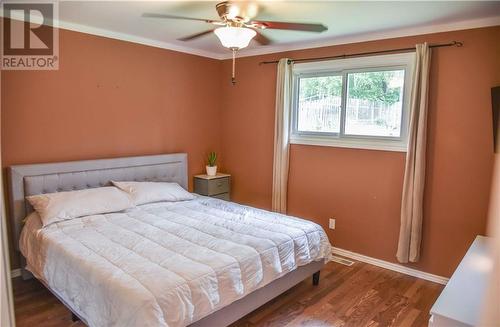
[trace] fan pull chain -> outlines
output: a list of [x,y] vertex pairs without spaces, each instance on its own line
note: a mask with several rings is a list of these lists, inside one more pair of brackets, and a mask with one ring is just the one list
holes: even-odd
[[235,75],[235,65],[236,53],[236,49],[232,49],[232,80],[231,78],[232,85],[234,85],[236,84]]

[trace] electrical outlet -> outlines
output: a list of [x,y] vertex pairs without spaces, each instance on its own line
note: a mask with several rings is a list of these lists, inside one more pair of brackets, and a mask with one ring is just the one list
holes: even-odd
[[329,221],[329,228],[333,230],[335,229],[335,222],[336,222],[335,218],[330,218]]

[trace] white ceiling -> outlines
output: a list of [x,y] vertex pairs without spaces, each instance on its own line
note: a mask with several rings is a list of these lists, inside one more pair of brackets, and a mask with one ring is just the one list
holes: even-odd
[[[321,33],[313,33],[277,30],[265,30],[261,32],[274,41],[273,45],[261,46],[253,42],[241,55],[261,54],[285,50],[417,34],[484,26],[500,25],[500,1],[437,1],[429,2],[415,1],[381,2],[370,1],[366,2],[306,1],[257,1],[260,11],[256,19],[266,20],[322,23],[328,27],[328,31]],[[230,56],[229,51],[221,46],[215,35],[211,34],[196,40],[185,42],[175,39],[209,29],[214,26],[203,22],[146,18],[141,17],[142,13],[162,13],[200,18],[219,19],[215,10],[216,1],[66,1],[59,4],[60,27],[171,49],[222,59]]]

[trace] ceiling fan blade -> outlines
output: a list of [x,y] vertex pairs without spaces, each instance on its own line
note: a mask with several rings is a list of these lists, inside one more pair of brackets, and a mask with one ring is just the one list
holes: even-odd
[[300,23],[285,22],[263,21],[255,21],[255,20],[248,23],[248,24],[252,24],[258,27],[262,27],[268,29],[296,30],[300,31],[317,32],[322,32],[327,30],[328,28],[322,24]]
[[267,45],[273,42],[267,37],[258,31],[256,31],[257,33],[255,37],[254,36],[254,40],[260,44],[261,45]]
[[218,21],[209,19],[195,18],[180,16],[164,14],[150,13],[144,13],[143,12],[142,17],[151,18],[157,18],[172,19],[185,20],[200,21],[208,23],[223,23]]
[[210,29],[212,30],[209,30],[198,33],[181,38],[180,38],[177,40],[184,41],[189,41],[193,39],[198,38],[211,33],[215,30],[214,29]]

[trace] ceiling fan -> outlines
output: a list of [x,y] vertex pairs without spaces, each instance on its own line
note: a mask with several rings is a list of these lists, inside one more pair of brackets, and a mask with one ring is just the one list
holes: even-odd
[[237,51],[248,46],[251,41],[254,37],[256,42],[262,45],[267,45],[273,42],[259,31],[265,29],[274,29],[313,32],[319,33],[327,30],[327,27],[322,24],[288,22],[266,21],[253,19],[258,15],[259,7],[255,2],[240,2],[224,1],[216,5],[216,10],[221,20],[197,18],[155,13],[144,13],[142,17],[200,21],[214,25],[218,27],[181,38],[178,40],[185,41],[189,41],[209,34],[213,32],[219,39],[222,45],[233,52],[233,70],[232,83],[235,84],[234,71],[236,50]]

